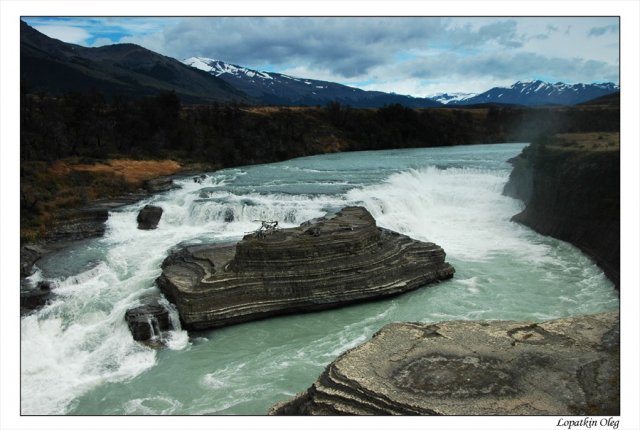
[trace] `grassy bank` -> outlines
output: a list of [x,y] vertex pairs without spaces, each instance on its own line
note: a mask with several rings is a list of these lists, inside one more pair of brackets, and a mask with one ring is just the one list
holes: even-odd
[[100,199],[116,197],[139,191],[146,180],[183,172],[216,169],[211,165],[180,162],[173,160],[148,160],[114,159],[92,161],[70,158],[49,162],[40,161],[30,161],[21,163],[21,219],[20,232],[23,243],[46,238],[53,225],[61,220],[61,211],[80,207]]

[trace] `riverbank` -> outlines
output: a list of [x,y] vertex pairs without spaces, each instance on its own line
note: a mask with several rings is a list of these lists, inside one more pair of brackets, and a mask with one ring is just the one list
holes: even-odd
[[102,236],[109,211],[127,205],[135,203],[156,193],[166,191],[173,187],[172,178],[204,171],[214,171],[216,166],[204,163],[191,163],[172,160],[145,160],[117,159],[96,161],[65,159],[48,164],[41,162],[30,162],[21,164],[21,199],[24,203],[21,207],[20,246],[21,278],[29,276],[36,261],[48,253],[59,250],[78,240]]
[[616,287],[620,287],[620,133],[604,133],[583,133],[561,134],[533,143],[511,162],[514,167],[504,191],[505,194],[523,200],[527,206],[522,212],[514,216],[513,220],[527,226],[540,233],[566,241],[576,246],[592,258],[603,270]]

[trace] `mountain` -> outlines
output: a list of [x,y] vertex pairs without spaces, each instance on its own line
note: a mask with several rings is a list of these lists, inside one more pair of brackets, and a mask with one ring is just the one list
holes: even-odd
[[537,80],[529,82],[517,82],[508,88],[496,87],[475,96],[458,100],[452,100],[448,105],[464,105],[494,103],[509,104],[516,104],[529,106],[552,105],[573,105],[616,92],[620,90],[618,85],[612,83],[594,84],[567,84],[560,82],[553,84]]
[[450,93],[452,94],[444,93],[438,93],[434,95],[429,97],[433,100],[439,102],[443,104],[460,104],[466,100],[473,97],[477,95],[477,93],[462,93],[459,92],[455,93]]
[[241,101],[250,101],[246,95],[215,76],[187,66],[172,58],[164,56],[134,44],[118,44],[96,48],[88,48],[50,38],[21,21],[20,56],[20,77],[32,90],[58,94],[77,91],[96,90],[108,96],[122,95],[135,97],[153,95],[163,92],[174,91],[185,103],[206,103],[236,100]]
[[589,100],[585,102],[579,103],[579,105],[590,106],[599,106],[620,107],[620,92],[616,92],[607,95],[598,97],[594,99]]
[[442,104],[427,98],[421,98],[376,91],[367,91],[332,82],[300,78],[278,73],[259,71],[213,59],[201,57],[191,57],[182,61],[185,64],[206,72],[221,79],[265,104],[296,105],[323,105],[331,101],[335,101],[355,107],[366,107],[373,108],[396,103],[409,107],[434,107]]

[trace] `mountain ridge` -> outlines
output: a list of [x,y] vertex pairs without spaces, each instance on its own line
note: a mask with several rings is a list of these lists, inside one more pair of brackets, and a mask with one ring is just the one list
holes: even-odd
[[274,72],[261,71],[214,59],[203,57],[190,57],[183,60],[183,63],[211,74],[223,80],[260,101],[269,104],[280,104],[297,106],[310,105],[322,105],[335,101],[355,107],[374,108],[396,103],[415,108],[442,106],[442,104],[426,97],[415,97],[377,91],[369,91],[333,82],[297,77]]
[[520,104],[528,106],[555,105],[574,105],[620,91],[619,85],[610,82],[587,84],[582,83],[572,84],[566,84],[562,82],[550,83],[539,80],[531,81],[518,81],[509,87],[494,87],[484,92],[471,97],[452,99],[445,104],[458,106],[486,103]]
[[288,105],[325,104],[330,101],[338,101],[356,107],[380,107],[385,104],[398,103],[410,107],[459,106],[497,104],[531,106],[554,105],[574,105],[619,91],[619,85],[612,83],[576,84],[550,83],[539,80],[527,81],[518,81],[509,87],[494,87],[482,93],[437,93],[431,96],[419,97],[374,91],[368,91],[333,82],[310,79],[273,72],[262,71],[206,57],[194,56],[181,61],[186,64],[216,76],[263,102]]
[[56,94],[81,91],[98,91],[108,97],[119,96],[142,97],[173,91],[186,104],[205,104],[234,101],[242,103],[293,106],[316,106],[336,102],[356,108],[376,108],[396,104],[411,108],[483,106],[496,105],[517,106],[574,105],[619,92],[619,85],[611,83],[591,84],[546,83],[540,80],[525,82],[519,81],[509,87],[494,87],[480,94],[466,93],[439,93],[429,97],[417,97],[379,91],[370,91],[333,82],[297,77],[275,72],[261,71],[205,57],[192,57],[179,61],[134,44],[127,43],[91,48],[64,42],[48,37],[21,21],[20,78],[29,90]]
[[157,53],[135,44],[117,44],[94,48],[90,48],[64,42],[48,37],[21,21],[20,38],[20,79],[28,85],[32,90],[48,92],[55,94],[80,91],[98,91],[108,96],[128,96],[137,97],[155,95],[164,92],[174,92],[184,101],[204,103],[234,101],[250,101],[249,97],[220,79],[187,66],[172,58]]

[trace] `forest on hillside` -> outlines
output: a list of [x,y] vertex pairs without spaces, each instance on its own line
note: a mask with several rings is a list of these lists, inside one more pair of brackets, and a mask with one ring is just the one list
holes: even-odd
[[619,109],[583,107],[520,108],[516,107],[440,108],[413,109],[396,104],[376,109],[353,108],[333,102],[322,107],[294,108],[283,107],[263,108],[235,104],[182,106],[179,98],[172,93],[137,99],[114,98],[108,101],[98,92],[74,93],[60,97],[32,94],[23,90],[21,100],[21,161],[49,161],[71,157],[91,159],[120,158],[169,158],[205,162],[222,167],[275,161],[333,151],[369,150],[520,141],[529,141],[542,134],[562,132],[619,131]]

